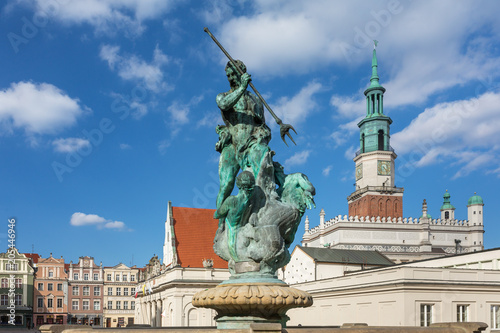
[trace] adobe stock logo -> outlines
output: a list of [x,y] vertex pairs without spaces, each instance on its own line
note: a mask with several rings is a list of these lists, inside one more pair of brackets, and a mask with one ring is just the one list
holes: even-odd
[[43,10],[39,10],[34,13],[31,19],[29,19],[24,15],[21,19],[22,24],[19,31],[7,33],[7,38],[15,54],[19,52],[19,47],[24,44],[24,45],[28,44],[30,40],[34,39],[39,34],[39,29],[43,28],[47,25],[50,16],[55,16],[59,11],[61,6],[68,2],[68,0],[47,0]]
[[353,54],[359,53],[362,49],[372,45],[372,40],[376,39],[380,34],[383,28],[388,27],[392,21],[393,16],[400,14],[404,8],[398,0],[392,0],[387,3],[387,9],[382,9],[378,11],[370,10],[370,14],[374,20],[367,21],[362,30],[358,25],[354,29],[354,33],[353,44],[342,42],[339,46],[345,58],[350,62]]

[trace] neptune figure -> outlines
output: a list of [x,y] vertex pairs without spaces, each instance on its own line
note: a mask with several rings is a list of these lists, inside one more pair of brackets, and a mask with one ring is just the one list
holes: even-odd
[[[271,132],[265,121],[263,104],[259,98],[247,90],[251,77],[246,71],[246,66],[238,60],[234,64],[229,61],[225,69],[231,90],[218,95],[216,99],[224,124],[217,127],[216,132],[220,136],[215,148],[220,154],[219,169],[220,189],[216,200],[217,209],[214,217],[219,220],[219,226],[214,241],[214,250],[222,258],[227,260],[232,280],[251,279],[275,279],[275,271],[290,261],[290,254],[288,249],[293,242],[297,228],[306,209],[314,205],[315,188],[304,174],[298,173],[286,175],[280,163],[273,161],[274,152],[268,146],[271,139]],[[231,195],[235,184],[238,189],[237,195]],[[234,67],[236,64],[241,69],[242,74]]]

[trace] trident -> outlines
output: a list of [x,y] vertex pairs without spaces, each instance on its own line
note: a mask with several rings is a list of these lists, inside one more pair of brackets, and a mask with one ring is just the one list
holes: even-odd
[[[291,124],[283,124],[280,118],[273,112],[271,108],[264,99],[255,87],[252,82],[248,82],[250,86],[268,110],[277,123],[280,127],[280,135],[282,139],[288,147],[288,145],[285,140],[285,136],[286,134],[295,145],[296,144],[289,132],[290,129],[294,131],[296,135],[297,133]],[[242,70],[236,63],[234,60],[208,29],[206,26],[204,30],[213,40],[226,56],[232,64],[238,71],[242,76],[244,73]]]

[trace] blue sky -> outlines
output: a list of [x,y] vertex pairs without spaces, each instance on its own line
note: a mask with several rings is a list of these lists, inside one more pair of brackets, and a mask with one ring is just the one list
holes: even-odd
[[[202,28],[208,26],[234,58],[244,60],[257,88],[282,120],[295,126],[297,146],[285,146],[269,113],[266,117],[274,135],[270,145],[287,173],[304,172],[316,187],[316,209],[308,212],[312,226],[319,224],[319,210],[324,207],[327,219],[347,212],[347,197],[354,189],[354,153],[358,148],[358,123],[365,113],[364,91],[369,83],[373,39],[378,40],[379,77],[385,89],[385,112],[393,119],[391,144],[396,150],[396,185],[405,188],[403,210],[406,217],[420,217],[422,199],[427,199],[430,214],[437,218],[445,189],[449,190],[457,219],[467,219],[466,200],[476,192],[484,198],[485,248],[500,247],[498,219],[500,212],[497,196],[500,175],[498,134],[500,130],[500,3],[496,1],[310,1],[288,0],[230,1],[120,0],[9,0],[1,4],[0,73],[0,214],[6,228],[0,232],[0,246],[7,247],[7,218],[17,217],[16,242],[21,251],[64,257],[68,263],[88,254],[108,266],[119,263],[144,265],[154,253],[161,256],[167,201],[176,206],[214,208],[218,185],[215,125],[222,123],[214,96],[229,89],[224,72],[225,58]],[[296,238],[302,238],[303,221]]]

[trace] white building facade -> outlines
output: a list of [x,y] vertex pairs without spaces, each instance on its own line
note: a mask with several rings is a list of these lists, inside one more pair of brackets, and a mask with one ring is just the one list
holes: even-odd
[[121,263],[112,267],[104,267],[104,290],[103,313],[103,327],[123,327],[135,324],[135,297],[137,285],[139,278],[139,269],[136,267],[129,267]]
[[315,325],[319,322],[323,325],[341,325],[345,323],[366,323],[371,326],[387,325],[392,326],[428,326],[432,323],[443,322],[486,322],[489,327],[486,332],[500,331],[500,272],[499,268],[500,249],[491,250],[415,262],[389,267],[349,273],[342,276],[296,284],[292,287],[310,292],[314,299],[313,307],[303,309],[294,309],[287,312],[291,319],[289,325]]

